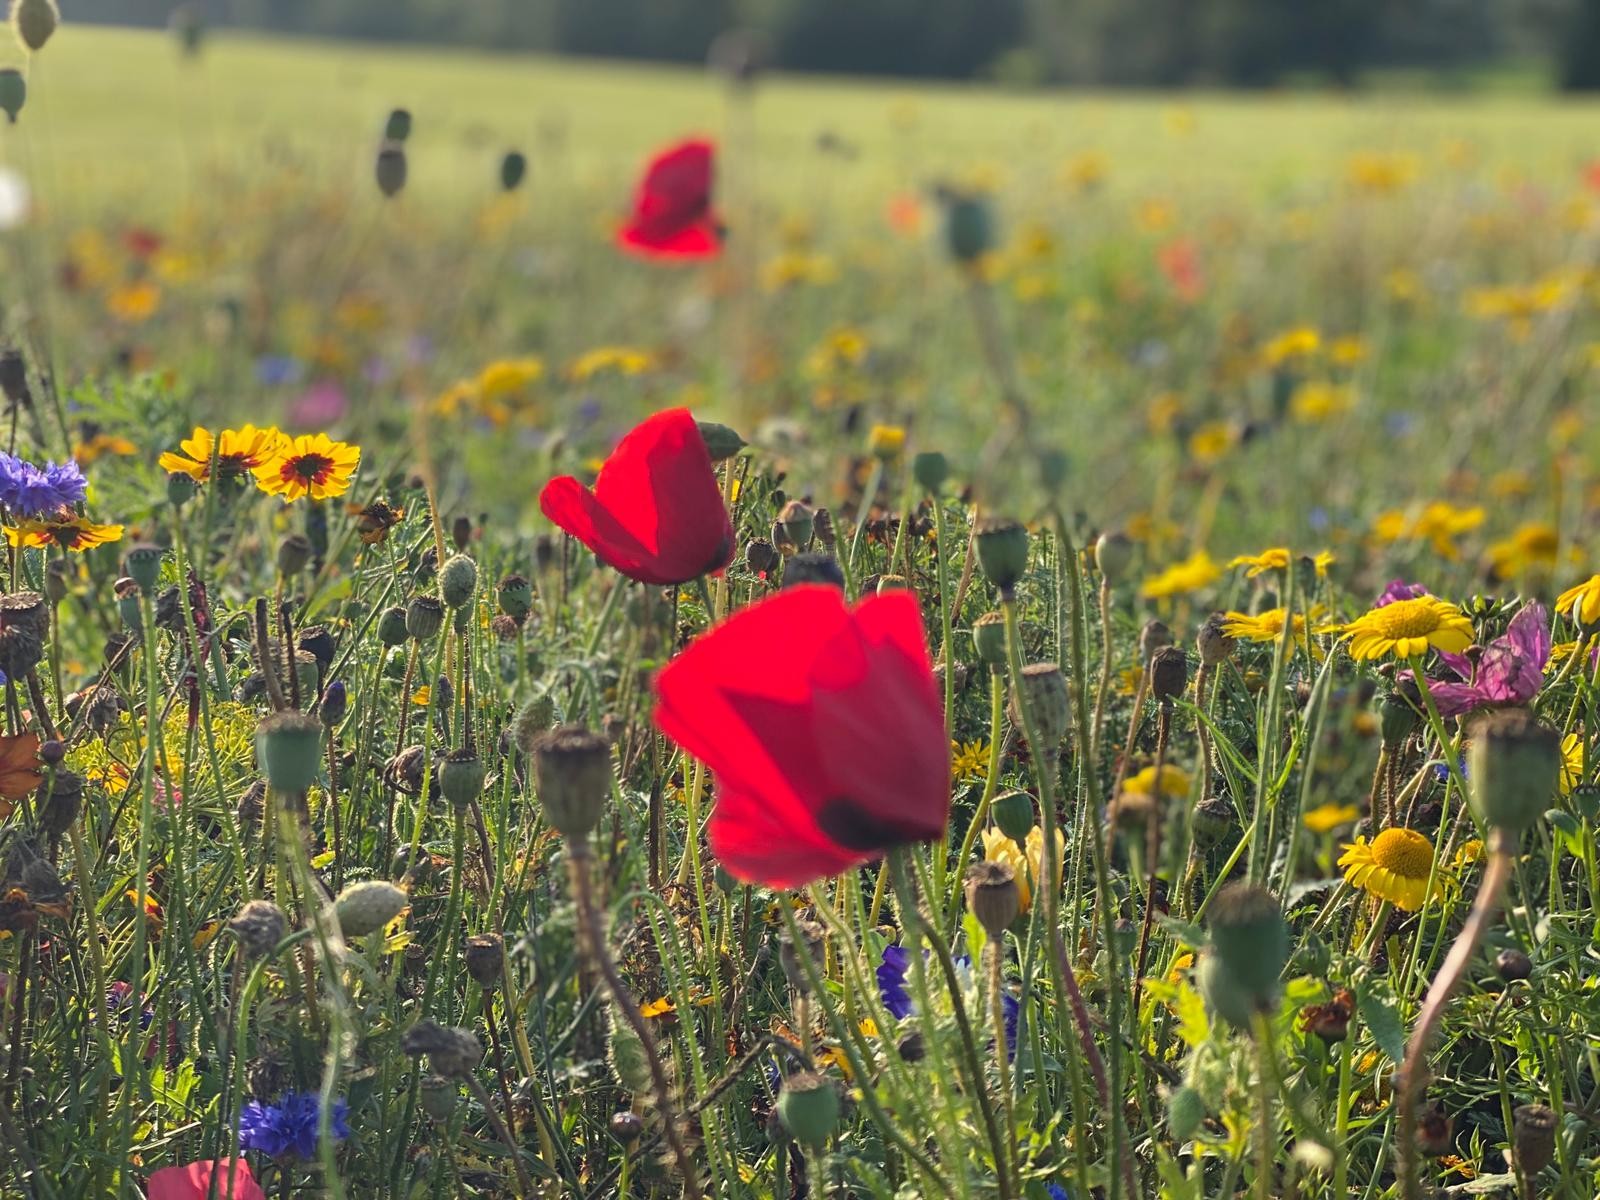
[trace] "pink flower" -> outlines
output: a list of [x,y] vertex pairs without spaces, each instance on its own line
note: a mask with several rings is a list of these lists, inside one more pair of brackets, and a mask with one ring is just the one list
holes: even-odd
[[1522,608],[1510,622],[1506,634],[1492,641],[1475,662],[1467,655],[1438,651],[1441,659],[1463,682],[1429,680],[1429,687],[1442,717],[1457,716],[1488,705],[1524,705],[1533,699],[1542,684],[1544,669],[1552,652],[1547,612],[1537,601]]
[[1428,594],[1427,588],[1422,584],[1407,583],[1399,578],[1390,581],[1374,603],[1374,608],[1380,608],[1399,601],[1419,598]]
[[[264,1192],[254,1178],[248,1163],[240,1159],[223,1159],[192,1163],[185,1166],[163,1168],[152,1173],[147,1189],[148,1200],[205,1200],[213,1194],[218,1200],[265,1200]],[[212,1190],[213,1174],[216,1178],[214,1194]]]

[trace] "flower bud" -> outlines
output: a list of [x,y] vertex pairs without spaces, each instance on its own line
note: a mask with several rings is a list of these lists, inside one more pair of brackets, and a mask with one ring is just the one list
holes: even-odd
[[527,165],[526,157],[519,151],[513,150],[505,153],[500,161],[499,178],[502,190],[506,192],[515,191],[522,183],[526,175]]
[[961,265],[971,265],[992,249],[995,243],[994,219],[989,201],[981,195],[947,192],[944,197],[945,239],[948,252]]
[[469,975],[478,986],[487,991],[495,989],[503,981],[504,955],[503,938],[494,932],[470,936],[466,941],[464,951],[464,960]]
[[1544,813],[1557,791],[1562,763],[1559,735],[1555,730],[1538,722],[1524,709],[1508,709],[1491,712],[1472,725],[1468,755],[1468,799],[1481,824],[1514,836],[1532,826]]
[[407,141],[412,131],[413,119],[409,110],[397,107],[387,115],[383,138],[394,143],[403,143]]
[[1008,598],[1013,595],[1016,586],[1027,570],[1029,551],[1029,536],[1024,526],[1010,518],[987,518],[979,522],[975,536],[977,559],[986,579],[998,589],[1002,596]]
[[378,619],[377,630],[379,639],[385,647],[394,647],[403,644],[408,638],[406,609],[399,606],[392,606],[385,609]]
[[39,52],[58,27],[59,15],[54,0],[15,0],[12,9],[12,21],[19,42],[30,52]]
[[394,141],[387,141],[380,147],[375,164],[375,178],[380,191],[385,198],[393,198],[404,188],[408,175],[406,154],[402,145]]
[[1131,539],[1122,531],[1108,531],[1100,535],[1095,544],[1094,551],[1096,565],[1106,582],[1115,588],[1127,579],[1133,562],[1135,547]]
[[1184,651],[1174,646],[1166,646],[1157,651],[1150,661],[1151,692],[1157,700],[1165,701],[1180,697],[1186,688],[1188,675],[1188,661]]
[[363,937],[381,930],[403,912],[409,903],[409,897],[403,889],[387,881],[373,879],[350,884],[341,891],[334,902],[334,910],[344,935],[351,938]]
[[614,1113],[608,1123],[609,1132],[616,1140],[625,1145],[631,1145],[637,1141],[642,1134],[644,1126],[643,1120],[638,1114],[626,1109]]
[[965,881],[965,895],[968,908],[992,940],[999,940],[1020,912],[1020,892],[1013,867],[1000,862],[984,860],[974,863],[968,870]]
[[1230,658],[1236,647],[1236,640],[1226,633],[1227,614],[1217,612],[1210,615],[1200,628],[1196,643],[1198,655],[1203,666],[1210,667],[1218,665]]
[[471,557],[463,554],[457,554],[446,561],[440,573],[441,592],[445,604],[454,609],[460,609],[470,601],[476,589],[478,574],[477,565]]
[[1199,1091],[1190,1086],[1179,1086],[1170,1093],[1167,1102],[1168,1131],[1173,1139],[1180,1144],[1188,1140],[1200,1129],[1206,1114],[1205,1102]]
[[1517,1107],[1513,1112],[1514,1131],[1513,1152],[1515,1163],[1521,1173],[1530,1179],[1544,1170],[1554,1159],[1558,1117],[1554,1110],[1544,1104],[1525,1104]]
[[792,932],[785,928],[779,935],[779,961],[788,984],[800,995],[810,995],[811,987],[805,967],[805,958],[810,958],[819,976],[823,973],[825,960],[826,928],[818,922],[802,921],[797,923],[801,941],[796,944]]
[[275,903],[262,899],[254,899],[247,902],[227,924],[227,928],[239,942],[244,956],[252,961],[267,958],[287,934],[288,924],[286,916]]
[[410,1057],[427,1055],[434,1073],[447,1079],[462,1079],[470,1076],[483,1059],[483,1047],[476,1034],[470,1029],[442,1026],[431,1020],[424,1020],[417,1023],[402,1036],[402,1049]]
[[277,564],[279,572],[286,577],[294,576],[304,570],[309,563],[314,550],[308,537],[298,533],[292,533],[285,536],[279,543],[277,549]]
[[1496,956],[1495,963],[1496,970],[1502,980],[1509,982],[1526,980],[1530,978],[1533,970],[1533,964],[1529,956],[1519,948],[1512,947],[1503,950]]
[[419,642],[430,641],[439,634],[444,622],[444,606],[439,598],[428,594],[413,596],[406,607],[405,620],[407,634]]
[[512,574],[503,578],[497,586],[497,600],[500,611],[520,621],[531,611],[533,600],[533,591],[531,582],[525,577],[519,574]]
[[918,453],[912,460],[912,474],[919,486],[931,496],[937,496],[950,474],[949,464],[945,455],[938,451]]
[[1034,663],[1024,667],[1021,673],[1021,699],[1015,685],[1012,689],[1010,707],[1012,720],[1019,728],[1023,727],[1023,704],[1032,721],[1034,734],[1040,744],[1034,747],[1035,752],[1048,757],[1057,753],[1070,721],[1070,698],[1066,679],[1056,663]]
[[998,674],[1004,671],[1007,663],[1007,639],[1005,615],[997,610],[982,614],[974,623],[972,631],[973,642],[979,659],[990,667],[993,672]]
[[714,463],[731,458],[738,454],[747,444],[741,436],[729,426],[713,422],[698,421],[697,426],[709,454]]
[[1024,844],[1029,833],[1036,824],[1036,815],[1033,797],[1027,791],[1010,790],[995,797],[990,805],[990,815],[996,826],[1002,833],[1020,846]]
[[[1279,980],[1289,955],[1289,932],[1276,896],[1258,886],[1238,881],[1223,888],[1212,903],[1208,923],[1213,953],[1231,982],[1254,1011],[1266,1011],[1276,1002],[1279,992]],[[1235,1020],[1236,1008],[1220,1012],[1235,1024],[1248,1024]],[[1229,1005],[1238,998],[1229,996]]]
[[486,766],[475,751],[470,748],[459,748],[446,755],[439,769],[439,787],[444,799],[455,808],[463,809],[471,805],[481,795],[486,774]]
[[600,822],[612,784],[611,747],[601,735],[578,725],[564,725],[540,735],[533,744],[539,801],[549,823],[566,838],[585,839]]
[[638,1093],[648,1092],[653,1087],[648,1051],[629,1023],[613,1012],[610,1017],[607,1059],[617,1080],[625,1090]]
[[[15,124],[18,116],[26,101],[27,87],[24,76],[16,68],[9,67],[0,69],[0,110],[5,112],[10,124]],[[8,391],[7,395],[13,404],[17,403],[17,398]]]
[[534,754],[538,737],[551,728],[555,718],[554,702],[547,693],[541,693],[529,699],[519,710],[514,720],[512,731],[513,741],[525,756]]
[[348,709],[348,690],[343,680],[335,680],[328,685],[323,694],[318,714],[326,727],[332,729],[342,721]]
[[909,1064],[914,1064],[923,1060],[926,1055],[926,1044],[922,1032],[918,1030],[911,1030],[900,1037],[896,1044],[896,1053],[901,1060]]
[[1152,618],[1145,623],[1141,630],[1139,641],[1140,662],[1147,668],[1158,651],[1173,644],[1173,639],[1170,628],[1159,620]]
[[320,720],[293,710],[276,713],[263,719],[257,727],[255,740],[258,761],[272,791],[288,794],[300,794],[308,790],[316,780],[319,772],[323,727]]
[[840,1114],[840,1102],[837,1090],[830,1081],[812,1072],[800,1072],[784,1080],[777,1102],[777,1111],[783,1126],[798,1143],[809,1148],[818,1149],[824,1145],[837,1126]]
[[806,583],[826,584],[843,589],[845,580],[842,569],[832,555],[820,552],[798,553],[788,560],[781,583],[784,588]]
[[1419,706],[1420,696],[1414,683],[1410,683],[1411,695],[1407,695],[1404,686],[1386,692],[1381,700],[1379,713],[1381,741],[1384,747],[1394,751],[1413,733],[1420,723],[1421,713]]

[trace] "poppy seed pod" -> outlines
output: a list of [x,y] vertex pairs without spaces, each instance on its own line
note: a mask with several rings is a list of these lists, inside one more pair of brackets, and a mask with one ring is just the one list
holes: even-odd
[[[1380,701],[1379,714],[1380,735],[1383,746],[1391,750],[1401,746],[1420,724],[1421,714],[1418,705],[1420,694],[1409,696],[1400,687],[1385,693]],[[1415,684],[1408,681],[1412,692],[1416,691]]]
[[1558,1126],[1558,1117],[1555,1111],[1546,1105],[1534,1103],[1519,1106],[1513,1111],[1514,1126],[1513,1147],[1514,1161],[1520,1173],[1529,1178],[1541,1173],[1554,1159],[1556,1133]]
[[609,1019],[610,1024],[607,1051],[608,1062],[618,1082],[627,1090],[633,1092],[648,1092],[653,1085],[648,1052],[642,1041],[628,1022],[620,1017],[612,1009]]
[[533,590],[531,582],[525,577],[519,574],[511,574],[503,578],[497,586],[496,592],[498,605],[502,612],[520,621],[531,611],[533,600]]
[[[16,68],[0,68],[0,110],[5,112],[11,125],[15,123],[26,101],[27,89],[25,78]],[[7,397],[14,404],[19,403],[19,399],[8,390]],[[23,395],[27,395],[24,381]]]
[[965,895],[968,908],[992,940],[999,940],[1020,912],[1020,892],[1013,867],[1000,862],[985,860],[974,863],[968,870],[965,881]]
[[502,190],[506,192],[514,191],[523,183],[527,169],[527,159],[521,152],[514,150],[505,153],[500,161],[499,178]]
[[812,1072],[800,1072],[784,1080],[777,1102],[777,1111],[784,1127],[794,1139],[802,1145],[814,1149],[822,1147],[836,1128],[840,1114],[840,1102],[837,1090],[830,1081]]
[[727,425],[714,422],[696,421],[699,432],[712,461],[719,462],[735,456],[743,450],[747,443],[737,432]]
[[271,789],[276,792],[290,794],[305,793],[316,780],[319,771],[323,726],[319,720],[306,714],[290,710],[267,716],[257,727],[255,738],[258,761]]
[[422,1079],[419,1086],[419,1105],[425,1114],[436,1123],[442,1124],[448,1121],[454,1113],[458,1099],[458,1084],[440,1075],[430,1074]]
[[1191,832],[1196,843],[1203,849],[1215,845],[1236,826],[1236,812],[1232,804],[1222,797],[1212,796],[1196,802],[1191,819]]
[[947,250],[956,261],[964,265],[971,265],[992,249],[995,243],[995,224],[990,203],[981,195],[952,192],[947,190],[944,195],[945,238]]
[[745,560],[747,568],[753,573],[759,576],[764,576],[774,570],[781,560],[780,556],[774,544],[769,540],[758,538],[748,542],[745,548]]
[[299,533],[292,533],[285,536],[278,544],[276,559],[279,572],[286,577],[293,576],[304,570],[310,562],[313,552],[313,548],[309,538]]
[[1502,980],[1509,982],[1527,980],[1532,976],[1533,964],[1529,956],[1520,949],[1512,947],[1503,950],[1496,956],[1495,963],[1496,970]]
[[1140,663],[1148,666],[1159,650],[1174,644],[1170,628],[1163,622],[1152,618],[1145,623],[1141,630],[1139,640]]
[[1219,665],[1232,656],[1237,644],[1235,639],[1226,633],[1227,618],[1225,613],[1215,612],[1210,615],[1202,625],[1197,635],[1196,644],[1198,655],[1203,666],[1208,667]]
[[12,11],[12,22],[19,42],[32,53],[41,50],[59,25],[59,15],[54,0],[14,0]]
[[1506,709],[1490,712],[1472,725],[1468,755],[1468,800],[1481,823],[1514,837],[1533,825],[1546,810],[1557,791],[1562,762],[1559,734],[1522,709]]
[[46,597],[52,604],[59,604],[70,594],[73,569],[71,564],[66,558],[51,559],[45,567],[43,579],[43,590]]
[[917,483],[929,496],[937,496],[950,475],[949,461],[942,452],[930,451],[916,454],[912,461],[912,474]]
[[488,933],[470,936],[464,946],[464,959],[469,975],[480,987],[487,991],[496,988],[503,979],[504,953],[503,939],[499,934]]
[[378,638],[385,647],[393,647],[403,644],[408,638],[408,625],[406,608],[398,606],[390,606],[380,615],[377,625]]
[[601,735],[581,726],[566,724],[541,735],[534,744],[538,797],[548,822],[568,839],[584,839],[599,824],[612,784],[611,747]]
[[146,595],[153,595],[160,578],[160,570],[163,553],[159,546],[148,543],[137,543],[129,549],[124,558],[124,569]]
[[80,811],[83,791],[83,778],[73,771],[57,768],[50,777],[46,786],[41,786],[37,794],[40,828],[52,838],[58,838],[66,834],[76,820]]
[[319,624],[305,626],[299,633],[296,640],[297,648],[312,655],[316,662],[320,671],[326,671],[331,665],[337,649],[333,636],[325,626]]
[[810,959],[819,975],[823,974],[827,931],[820,923],[809,921],[797,922],[801,941],[797,944],[791,931],[786,929],[779,933],[779,961],[788,984],[800,995],[810,995],[811,989],[802,954]]
[[1020,681],[1022,695],[1020,701],[1016,686],[1012,688],[1010,708],[1013,723],[1022,728],[1023,704],[1033,723],[1033,731],[1040,744],[1034,748],[1037,753],[1048,757],[1057,753],[1062,740],[1066,735],[1070,719],[1070,698],[1066,678],[1056,663],[1033,663],[1023,668]]
[[440,573],[441,592],[445,603],[452,609],[460,609],[470,601],[477,587],[478,570],[475,561],[467,555],[457,554],[446,561]]
[[815,510],[814,519],[815,535],[818,542],[825,548],[832,551],[836,545],[836,534],[831,513],[829,509],[820,507]]
[[458,551],[464,552],[471,541],[473,528],[470,518],[464,515],[457,515],[452,521],[450,531],[452,542]]
[[430,641],[439,634],[444,622],[444,605],[438,597],[425,594],[412,597],[406,608],[405,621],[407,634],[419,642]]
[[810,583],[831,585],[842,590],[845,582],[842,569],[836,559],[830,554],[819,552],[794,554],[785,568],[782,583],[783,588]]
[[408,170],[405,150],[399,142],[387,141],[380,147],[375,164],[375,178],[380,191],[385,198],[393,198],[403,190],[407,180]]
[[1151,690],[1156,699],[1166,701],[1181,696],[1187,686],[1188,674],[1188,662],[1186,652],[1175,646],[1166,646],[1157,651],[1150,661]]
[[334,910],[343,933],[348,937],[363,937],[381,930],[403,912],[409,903],[409,897],[403,889],[387,881],[373,879],[350,884],[341,891],[334,901]]
[[1016,586],[1027,570],[1029,551],[1029,536],[1023,524],[1009,518],[987,518],[979,521],[974,538],[978,561],[986,579],[998,589],[1002,596],[1008,598],[1013,595]]
[[50,612],[44,596],[34,591],[19,591],[0,596],[0,630],[20,630],[42,641],[48,637],[50,630]]
[[442,1026],[430,1019],[418,1022],[402,1036],[402,1049],[409,1057],[427,1056],[434,1073],[447,1079],[463,1079],[469,1077],[483,1059],[483,1047],[476,1034],[467,1028]]
[[[20,351],[10,348],[0,350],[0,389],[10,406],[31,407],[32,399],[29,387],[26,361]],[[19,81],[23,77],[14,69],[9,68],[0,72],[0,100],[4,99],[3,90],[6,75],[14,75]]]
[[166,491],[168,502],[175,508],[180,508],[196,495],[197,489],[196,483],[190,476],[180,473],[170,473],[167,478]]
[[995,674],[1004,672],[1007,661],[1007,634],[1004,612],[992,611],[978,617],[973,626],[972,635],[975,648],[980,660],[989,666]]
[[531,698],[519,709],[513,723],[512,734],[516,746],[525,756],[534,754],[538,737],[551,728],[555,718],[554,702],[548,694],[542,693]]
[[1108,531],[1100,535],[1095,544],[1094,553],[1096,566],[1107,583],[1114,587],[1124,582],[1128,577],[1133,561],[1135,547],[1131,539],[1122,531]]
[[1036,815],[1033,797],[1027,792],[1019,790],[1010,790],[995,797],[991,803],[990,815],[999,831],[1019,845],[1023,844],[1036,823]]
[[247,902],[227,924],[227,928],[239,942],[246,959],[259,960],[268,957],[287,934],[288,922],[284,913],[275,903],[262,899],[254,899]]
[[1453,1149],[1454,1118],[1437,1102],[1418,1114],[1416,1137],[1416,1145],[1421,1152],[1430,1157],[1439,1157],[1450,1153]]
[[779,520],[785,533],[800,551],[808,548],[813,536],[814,522],[813,510],[802,501],[792,498],[783,507],[779,515]]
[[386,119],[383,137],[387,141],[398,143],[405,143],[411,134],[413,123],[412,115],[408,109],[398,107],[391,110]]
[[793,540],[784,524],[779,520],[775,520],[770,527],[770,542],[782,558],[791,557],[799,552],[799,547]]
[[348,711],[348,690],[343,680],[335,680],[327,686],[323,694],[318,713],[325,726],[331,729],[340,723]]
[[486,776],[486,765],[472,748],[457,748],[446,755],[439,769],[439,783],[440,791],[446,801],[456,808],[465,808],[478,799],[481,794]]
[[[1238,881],[1223,888],[1212,903],[1208,924],[1212,949],[1231,982],[1247,998],[1253,1011],[1266,1011],[1275,1003],[1279,992],[1279,980],[1289,955],[1289,931],[1276,896],[1258,886]],[[1241,1025],[1227,1011],[1223,1011],[1230,1021]]]

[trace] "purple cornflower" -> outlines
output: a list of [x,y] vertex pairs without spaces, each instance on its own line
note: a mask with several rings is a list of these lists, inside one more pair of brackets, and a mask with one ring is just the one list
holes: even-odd
[[42,467],[0,451],[0,503],[17,516],[25,518],[39,518],[79,503],[85,499],[87,482],[76,462],[70,461],[63,463],[48,462]]
[[882,1002],[889,1013],[897,1019],[902,1019],[913,1011],[913,1003],[906,985],[906,978],[910,960],[909,952],[899,945],[890,945],[885,947],[880,965],[875,972]]
[[1399,601],[1419,598],[1429,593],[1424,585],[1406,582],[1397,578],[1390,581],[1374,603],[1374,608],[1381,608]]
[[1070,1194],[1065,1188],[1058,1184],[1052,1183],[1046,1186],[1046,1191],[1051,1200],[1071,1200]]
[[1552,651],[1547,611],[1536,602],[1524,606],[1511,620],[1504,635],[1492,641],[1476,661],[1466,655],[1439,651],[1440,660],[1463,682],[1429,679],[1428,685],[1442,717],[1459,716],[1474,709],[1492,705],[1522,705],[1532,700],[1542,684],[1544,670]]
[[[250,1100],[240,1113],[240,1150],[255,1150],[273,1158],[292,1156],[307,1160],[315,1156],[320,1110],[320,1095],[308,1092],[287,1092],[272,1105]],[[344,1099],[336,1099],[331,1113],[330,1134],[334,1140],[343,1140],[351,1134],[347,1121],[348,1105]]]

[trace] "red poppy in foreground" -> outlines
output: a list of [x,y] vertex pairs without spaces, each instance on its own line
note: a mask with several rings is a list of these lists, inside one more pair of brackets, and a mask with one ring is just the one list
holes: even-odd
[[679,408],[655,414],[626,434],[600,469],[592,490],[570,476],[551,479],[540,494],[540,509],[554,523],[590,548],[602,561],[632,579],[651,585],[677,585],[726,567],[732,558],[736,539],[705,442],[690,411]]
[[721,248],[721,225],[711,207],[714,157],[714,146],[706,140],[688,140],[665,149],[651,160],[637,189],[630,218],[617,234],[618,245],[628,252],[656,258],[697,259],[716,256]]
[[909,592],[884,593],[849,610],[840,591],[827,585],[797,585],[734,615],[685,649],[657,675],[656,724],[666,735],[712,768],[718,796],[708,829],[712,852],[736,878],[776,888],[794,888],[877,859],[895,846],[938,838],[946,829],[950,799],[949,742],[917,601]]
[[[249,1164],[243,1160],[223,1159],[214,1161],[194,1162],[186,1166],[163,1168],[152,1173],[147,1190],[148,1200],[204,1200],[213,1195],[219,1200],[265,1200],[263,1190],[254,1179]],[[213,1173],[216,1177],[215,1192],[211,1191]]]

